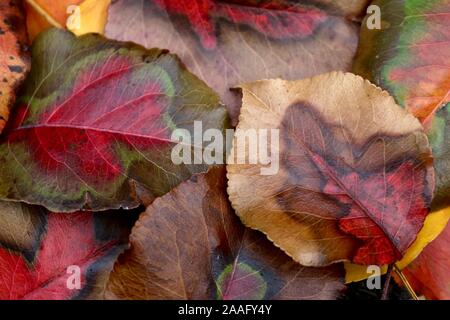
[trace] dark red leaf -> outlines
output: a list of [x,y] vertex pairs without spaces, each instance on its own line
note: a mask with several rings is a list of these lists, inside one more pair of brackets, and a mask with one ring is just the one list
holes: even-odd
[[[24,204],[0,202],[0,299],[74,299],[101,298],[106,279],[118,254],[127,247],[128,237],[132,222],[131,215],[118,215],[121,213],[101,214],[95,214],[88,212],[80,212],[68,214],[58,213],[49,213],[45,209]],[[71,281],[70,276],[74,273],[67,267],[76,266],[80,268],[81,273],[81,288],[77,289],[68,285]]]

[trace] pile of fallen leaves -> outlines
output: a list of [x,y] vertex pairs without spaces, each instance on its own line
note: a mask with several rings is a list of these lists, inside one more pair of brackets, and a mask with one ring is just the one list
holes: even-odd
[[[311,1],[275,0],[0,0],[0,299],[337,299],[348,294],[347,284],[368,278],[367,266],[377,265],[410,293],[430,299],[450,298],[450,227],[445,227],[450,216],[450,1],[446,0],[321,0]],[[278,130],[278,173],[264,176],[267,164],[230,161],[226,164],[174,163],[170,156],[176,143],[171,134],[181,128],[194,137],[197,120],[202,123],[202,131],[236,129],[227,159],[234,157],[237,144],[245,138],[246,129]],[[366,13],[369,4],[381,8],[381,28],[369,30]],[[255,150],[247,148],[245,159],[255,157]],[[191,148],[208,150],[205,141]]]

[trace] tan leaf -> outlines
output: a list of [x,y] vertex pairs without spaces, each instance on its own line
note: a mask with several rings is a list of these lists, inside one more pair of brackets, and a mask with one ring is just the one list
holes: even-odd
[[434,178],[428,141],[418,120],[397,105],[388,93],[355,75],[333,72],[308,79],[296,81],[266,80],[242,85],[243,101],[238,130],[233,143],[232,155],[237,151],[249,153],[248,149],[239,149],[236,144],[239,138],[249,129],[279,129],[279,148],[275,145],[271,152],[279,155],[279,171],[274,175],[261,175],[261,164],[229,164],[227,168],[229,181],[228,193],[233,206],[245,225],[264,232],[275,243],[301,264],[312,266],[321,266],[344,260],[349,260],[359,264],[384,264],[399,260],[416,237],[428,212],[434,185]]

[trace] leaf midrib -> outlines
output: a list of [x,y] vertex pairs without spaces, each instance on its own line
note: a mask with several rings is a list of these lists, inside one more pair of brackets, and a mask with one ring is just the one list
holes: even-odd
[[[401,253],[399,249],[396,246],[393,240],[391,235],[387,231],[384,226],[379,224],[371,213],[369,209],[368,209],[357,199],[354,196],[345,186],[338,177],[333,174],[331,170],[326,170],[325,174],[336,183],[339,184],[338,185],[353,202],[354,201],[357,205],[367,216],[370,220],[382,230],[384,234],[389,240],[395,250]],[[308,154],[312,163],[316,166],[320,173],[322,171],[321,169],[311,157],[316,153],[310,149],[303,141],[302,139],[298,138],[297,140]],[[325,160],[324,162],[327,168],[329,167],[328,163]],[[370,238],[375,238],[374,236]],[[357,236],[351,235],[355,237]],[[316,154],[319,156],[321,155]]]

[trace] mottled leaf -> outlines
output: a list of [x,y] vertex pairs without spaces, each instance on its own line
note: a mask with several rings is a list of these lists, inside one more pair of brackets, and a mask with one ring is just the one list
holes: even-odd
[[[98,299],[102,297],[108,275],[117,257],[127,246],[129,233],[133,222],[130,214],[113,213],[109,214],[82,212],[68,214],[56,213],[51,213],[40,207],[10,202],[0,202],[0,299],[52,300],[57,299]],[[75,278],[80,270],[80,287],[76,288],[77,282]]]
[[24,79],[29,67],[29,60],[25,45],[27,43],[26,30],[24,24],[24,17],[20,5],[20,1],[15,0],[5,1],[0,2],[0,133],[1,133],[9,116],[11,106],[14,104],[16,91],[18,87]]
[[[391,93],[399,104],[405,107],[421,120],[426,129],[431,141],[436,172],[436,194],[433,205],[436,209],[450,204],[449,197],[450,184],[449,143],[450,136],[446,131],[446,116],[435,119],[436,112],[446,104],[450,102],[450,2],[446,0],[378,0],[373,3],[380,6],[382,22],[380,30],[374,29],[368,29],[366,22],[362,24],[359,47],[353,70]],[[436,135],[438,139],[431,137]]]
[[235,1],[191,0],[119,0],[111,5],[105,34],[110,38],[137,42],[147,47],[157,47],[166,48],[179,55],[192,71],[220,94],[235,123],[239,112],[240,98],[228,89],[243,82],[253,81],[263,78],[282,77],[286,79],[297,79],[335,70],[349,70],[354,55],[358,39],[357,34],[357,24],[347,20],[342,16],[358,14],[368,1],[319,1],[253,0]]
[[[433,118],[428,134],[433,155],[437,188],[440,188],[433,198],[432,207],[432,212],[427,217],[425,221],[424,226],[418,235],[417,239],[409,249],[401,261],[395,264],[401,269],[409,265],[419,255],[421,251],[443,231],[450,218],[450,207],[448,207],[450,190],[450,175],[445,173],[450,171],[450,150],[447,146],[449,140],[445,137],[450,137],[450,102],[447,106],[438,110]],[[358,265],[346,264],[346,281],[358,281],[366,278],[370,275],[364,267]],[[384,266],[383,272],[387,271],[387,266]]]
[[368,29],[367,24],[363,22],[361,30],[361,41],[355,63],[354,70],[369,79],[374,79],[376,83],[391,92],[399,104],[406,107],[424,123],[436,110],[450,100],[450,3],[446,0],[376,0],[373,4],[379,5],[382,13],[382,29]]
[[[396,267],[400,269],[403,269],[416,259],[425,247],[430,243],[436,239],[446,226],[450,218],[450,208],[446,208],[433,211],[426,216],[423,227],[418,234],[416,239],[406,252],[401,260],[395,263]],[[360,281],[368,278],[373,274],[368,273],[367,266],[353,264],[351,263],[344,263],[346,274],[346,283]],[[385,274],[388,269],[388,265],[383,265],[380,273]]]
[[132,299],[303,299],[334,299],[342,288],[341,266],[322,268],[309,268],[300,266],[273,245],[262,234],[242,226],[230,207],[225,190],[226,186],[225,173],[221,168],[212,168],[208,174],[196,175],[167,194],[155,200],[140,217],[130,236],[131,248],[120,256],[109,279],[106,294],[107,298]]
[[[320,266],[348,259],[359,264],[384,264],[399,260],[416,237],[428,212],[434,185],[433,171],[427,139],[418,120],[397,105],[388,93],[357,76],[347,73],[330,73],[299,81],[266,80],[243,85],[243,104],[238,129],[244,130],[235,135],[231,157],[237,148],[236,142],[247,129],[279,129],[279,148],[275,143],[271,153],[279,154],[279,171],[273,175],[261,175],[260,170],[266,164],[229,164],[227,168],[229,181],[228,193],[233,206],[245,225],[263,231],[273,241],[302,265]],[[249,153],[249,148],[237,150],[243,156]]]
[[53,211],[73,211],[83,208],[95,210],[124,207],[135,207],[139,205],[138,193],[144,192],[150,198],[162,195],[194,172],[205,170],[205,165],[175,165],[171,159],[171,150],[177,141],[171,140],[171,133],[177,128],[184,128],[191,131],[195,120],[203,121],[203,129],[214,128],[221,129],[228,123],[226,110],[219,102],[218,96],[201,81],[186,70],[177,57],[159,49],[148,50],[134,44],[112,41],[97,35],[87,35],[77,38],[69,32],[58,29],[52,29],[40,35],[33,45],[33,65],[8,133],[0,143],[0,159],[2,166],[0,173],[0,197],[25,201],[34,204],[41,204]]

